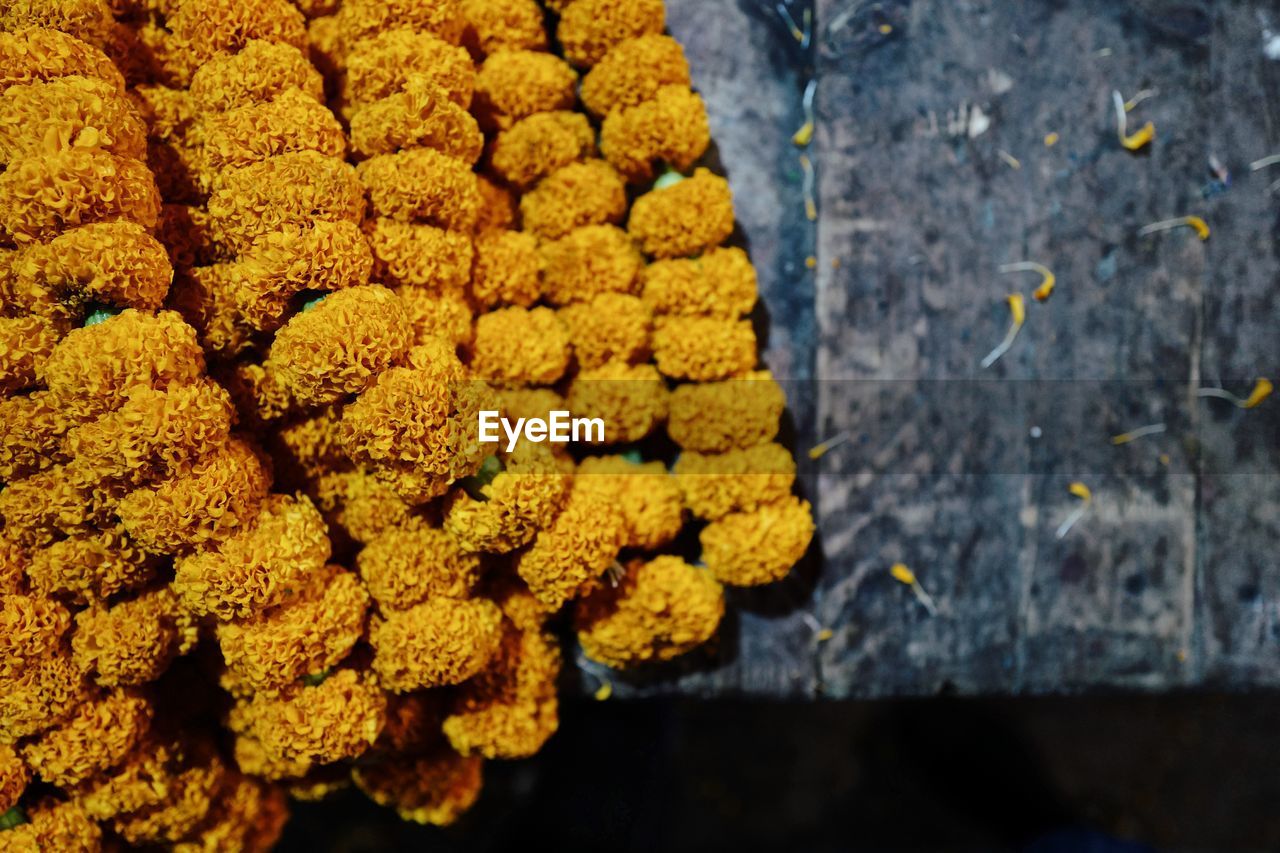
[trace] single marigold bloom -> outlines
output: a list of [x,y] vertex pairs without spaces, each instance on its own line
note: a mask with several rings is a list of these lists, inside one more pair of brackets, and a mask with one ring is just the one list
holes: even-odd
[[182,2],[165,17],[165,25],[172,34],[170,50],[173,55],[168,67],[178,84],[189,85],[194,71],[214,58],[221,52],[237,53],[253,39],[290,45],[304,52],[308,46],[306,23],[301,13],[287,0],[203,0],[203,2]]
[[106,41],[112,22],[110,10],[106,3],[101,0],[8,0],[0,9],[0,30],[13,31],[34,27],[39,27],[57,30],[94,45],[101,45]]
[[528,187],[566,165],[586,158],[595,154],[595,131],[585,115],[569,111],[555,111],[534,114],[516,122],[497,136],[490,154],[490,163],[494,172],[508,183],[517,187]]
[[814,532],[814,524],[809,503],[791,495],[772,503],[762,504],[752,511],[727,514],[708,525],[700,534],[703,560],[711,572],[723,583],[736,586],[753,586],[781,580],[807,551]]
[[235,850],[247,853],[266,853],[276,845],[288,818],[288,804],[284,790],[278,786],[266,784],[239,773],[229,772],[230,779],[224,782],[218,796],[203,821],[185,839],[174,844],[172,850],[176,853],[216,853],[216,851]]
[[49,241],[64,231],[82,225],[126,219],[139,223],[149,229],[155,227],[160,207],[160,197],[151,173],[144,163],[97,149],[70,148],[56,153],[22,159],[12,164],[0,177],[0,237],[21,245]]
[[325,672],[342,661],[363,633],[369,597],[356,576],[335,565],[328,565],[304,579],[297,597],[247,620],[218,623],[216,635],[228,671],[223,685],[239,695],[280,688],[305,676]]
[[668,377],[703,382],[727,379],[747,373],[755,366],[758,358],[756,336],[749,320],[728,320],[711,317],[675,316],[659,318],[656,322],[653,337],[654,358],[659,370]]
[[347,140],[342,128],[328,108],[300,89],[288,89],[269,101],[248,104],[205,116],[199,127],[199,165],[202,171],[201,178],[212,187],[221,171],[249,166],[282,155],[304,152],[313,152],[329,157],[343,158],[346,154]]
[[670,395],[666,384],[655,367],[649,364],[630,365],[620,360],[614,360],[596,368],[581,370],[574,379],[568,394],[569,409],[578,417],[599,418],[605,422],[604,444],[630,443],[648,436],[667,416]]
[[72,637],[73,657],[79,669],[103,686],[137,685],[155,680],[167,669],[172,660],[193,648],[198,638],[198,628],[194,619],[177,606],[177,597],[167,586],[109,606],[95,604],[77,614],[75,631]]
[[441,0],[426,4],[413,0],[345,0],[336,15],[346,38],[350,43],[396,28],[404,28],[419,32],[431,33],[452,44],[458,44],[466,24],[458,0]]
[[558,314],[568,329],[571,344],[579,366],[584,369],[594,369],[614,360],[630,364],[643,361],[648,357],[652,319],[649,309],[638,297],[619,293],[602,293],[590,301],[574,303],[559,310]]
[[121,762],[143,737],[150,725],[153,707],[149,701],[134,691],[117,689],[99,695],[78,705],[67,720],[42,734],[39,738],[23,746],[22,751],[27,766],[44,781],[62,787],[71,787]]
[[620,512],[597,494],[590,491],[572,488],[563,509],[553,522],[539,533],[528,550],[518,556],[515,564],[518,574],[537,598],[550,607],[557,608],[581,593],[613,564],[621,546],[624,533],[624,522]]
[[385,370],[404,357],[411,343],[412,329],[408,316],[393,292],[380,286],[370,285],[350,288],[332,294],[310,309],[295,315],[277,334],[271,350],[271,362],[300,405],[312,407],[335,402],[347,395],[361,392]]
[[379,763],[356,767],[352,772],[355,784],[379,805],[393,808],[403,819],[422,824],[445,826],[452,824],[475,803],[482,786],[482,759],[478,757],[464,757],[449,749],[444,748],[416,757],[398,756]]
[[99,531],[95,530],[61,540],[31,552],[28,574],[33,589],[42,595],[59,595],[78,603],[101,601],[124,592],[141,588],[154,578],[158,561],[129,537],[120,526]]
[[483,598],[459,599],[435,597],[406,610],[388,612],[372,620],[369,633],[369,641],[374,651],[372,667],[385,689],[400,693],[421,688],[458,684],[473,676],[484,668],[497,652],[501,639],[502,613],[495,603]]
[[194,107],[202,114],[220,113],[241,107],[268,102],[292,89],[319,103],[324,101],[324,82],[322,76],[297,46],[255,39],[248,41],[238,53],[226,53],[216,56],[198,68],[192,78],[189,92]]
[[283,479],[306,483],[310,483],[331,472],[346,470],[348,461],[342,447],[340,429],[342,406],[334,405],[300,415],[279,426],[274,436],[273,459],[277,471]]
[[502,470],[488,482],[480,485],[475,496],[460,488],[450,493],[445,506],[444,526],[467,551],[507,553],[530,542],[538,531],[549,525],[561,509],[567,494],[570,480],[560,468],[552,453],[545,445],[520,442],[512,453],[499,455]]
[[381,32],[352,45],[343,79],[343,98],[349,110],[372,103],[403,91],[411,76],[424,75],[446,92],[450,100],[464,109],[470,107],[475,86],[476,72],[467,51],[430,33],[411,29],[399,28]]
[[249,250],[259,237],[291,227],[308,227],[319,221],[361,223],[365,210],[364,190],[351,166],[339,159],[310,150],[276,156],[255,164],[221,174],[208,202],[210,239],[224,251],[236,255]]
[[480,305],[489,308],[512,305],[528,308],[541,296],[540,265],[537,237],[520,231],[496,230],[481,235],[475,239],[475,257],[471,278],[471,294]]
[[485,130],[501,130],[526,117],[542,112],[572,109],[576,101],[577,74],[566,62],[553,54],[537,51],[520,50],[499,52],[487,58],[476,73],[473,112]]
[[[156,807],[162,803],[186,753],[186,745],[159,739],[153,732],[142,739],[119,764],[98,774],[79,786],[73,793],[93,820],[108,820],[118,815],[141,811]],[[197,752],[203,749],[203,744],[197,741],[193,746]]]
[[335,291],[368,283],[373,269],[374,260],[368,244],[359,226],[347,221],[332,222],[318,221],[309,226],[291,227],[261,236],[227,270],[233,300],[243,323],[256,330],[270,331],[278,328],[293,305],[296,297],[305,291]]
[[140,223],[118,220],[91,224],[67,231],[42,244],[31,246],[18,254],[12,265],[14,302],[35,313],[54,319],[78,324],[93,305],[154,311],[163,304],[173,278],[173,270],[164,246]]
[[389,528],[366,544],[357,557],[356,564],[360,575],[373,598],[384,611],[407,609],[431,597],[466,598],[479,580],[480,562],[477,556],[463,552],[458,543],[447,531],[420,522]]
[[757,275],[745,251],[737,247],[712,249],[697,258],[662,260],[648,265],[642,272],[642,299],[659,315],[691,315],[735,319],[749,314],[757,301]]
[[538,186],[523,196],[520,205],[524,228],[547,240],[559,240],[582,226],[620,223],[626,211],[626,195],[623,181],[616,171],[603,160],[588,160],[563,167],[540,182]]
[[652,100],[664,86],[679,86],[687,89],[691,84],[690,70],[682,46],[672,37],[660,34],[647,34],[618,43],[582,79],[581,98],[588,111],[601,119],[616,110],[624,110]]
[[98,824],[90,819],[84,808],[75,800],[62,801],[49,797],[38,802],[31,808],[24,810],[28,821],[4,832],[4,841],[7,849],[20,853],[34,853],[47,850],[80,850],[89,851],[101,849],[102,831]]
[[487,758],[517,759],[534,755],[558,727],[558,708],[556,686],[561,660],[560,651],[554,637],[539,630],[522,631],[509,622],[505,624],[502,643],[494,659],[484,671],[459,687],[451,712],[442,725],[452,747],[463,755],[479,754]]
[[544,26],[544,12],[535,0],[461,0],[461,10],[467,24],[461,42],[481,57],[503,51],[528,50],[546,50],[547,36]]
[[0,678],[15,678],[25,669],[57,649],[70,626],[71,614],[61,603],[48,598],[24,595],[7,595],[0,599],[3,604],[0,614],[0,628],[4,629],[0,637]]
[[412,508],[389,486],[371,473],[359,470],[328,473],[321,476],[314,486],[315,498],[332,530],[344,531],[354,542],[367,543],[383,532],[408,521]]
[[234,534],[256,520],[258,510],[270,487],[270,474],[253,448],[242,440],[234,439],[210,451],[185,472],[176,477],[135,490],[125,497],[118,506],[118,515],[126,531],[146,550],[159,554],[172,553],[212,545]]
[[531,593],[525,583],[505,564],[501,569],[487,576],[484,593],[498,604],[507,620],[518,629],[527,632],[540,632],[545,630],[548,622],[555,615],[556,610],[548,606]]
[[568,60],[578,66],[592,66],[601,61],[614,46],[627,40],[645,35],[662,33],[666,26],[665,5],[661,0],[576,0],[564,8],[556,31],[556,35]]
[[373,216],[385,216],[403,222],[420,222],[451,230],[468,231],[473,230],[478,214],[479,200],[476,177],[467,163],[430,149],[420,148],[373,157],[357,166],[359,178],[368,190]]
[[236,764],[241,771],[255,777],[274,782],[290,782],[299,781],[305,778],[316,769],[311,762],[304,760],[287,760],[267,751],[258,739],[247,731],[238,730],[238,720],[241,713],[238,706],[232,710],[226,723],[235,734],[232,750]]
[[602,583],[575,605],[574,622],[580,644],[587,657],[611,667],[623,668],[651,661],[665,661],[686,653],[710,639],[716,632],[724,612],[723,589],[709,571],[692,566],[675,556],[658,556],[647,562],[638,559],[628,562],[624,576],[616,587]]
[[430,225],[418,224],[379,217],[365,221],[365,234],[374,258],[373,279],[389,287],[408,285],[435,294],[461,294],[465,292],[473,262],[472,240],[468,232],[447,230]]
[[782,390],[767,371],[755,371],[739,379],[703,384],[686,384],[676,387],[671,394],[667,430],[671,438],[684,449],[708,453],[721,453],[737,448],[748,448],[771,441],[776,437],[786,401]]
[[636,106],[618,110],[605,117],[602,126],[600,148],[605,158],[633,184],[652,181],[654,163],[660,161],[677,170],[687,170],[705,153],[710,143],[710,128],[705,105],[701,97],[686,86],[666,86],[659,90],[653,99]]
[[35,391],[25,396],[13,396],[0,401],[0,481],[12,483],[67,460],[59,451],[63,435],[79,421],[61,405],[60,401],[46,391]]
[[751,448],[730,450],[724,453],[706,454],[691,450],[681,453],[673,468],[674,480],[683,496],[684,505],[697,517],[710,520],[718,519],[732,512],[750,512],[763,504],[776,502],[790,494],[795,478],[795,462],[789,451],[779,443],[764,443]]
[[508,189],[503,187],[484,175],[478,175],[479,211],[476,227],[476,233],[481,235],[499,231],[515,230],[518,226],[519,213],[517,197]]
[[355,111],[350,120],[350,130],[353,153],[359,157],[387,154],[403,149],[422,147],[428,148],[472,165],[479,159],[484,143],[484,138],[475,120],[466,109],[452,101],[447,90],[437,84],[427,75],[410,76],[401,91],[362,107]]
[[560,378],[568,366],[570,354],[568,334],[554,311],[545,307],[532,308],[510,307],[483,314],[477,318],[472,364],[473,371],[481,378],[500,383],[552,384]]
[[637,199],[632,208],[627,230],[647,255],[660,259],[696,255],[720,244],[730,236],[734,227],[732,197],[727,180],[699,167],[693,176],[668,187],[653,190]]
[[7,395],[26,389],[36,384],[37,375],[55,349],[60,336],[59,328],[51,321],[37,315],[15,318],[0,318],[0,391]]
[[112,820],[111,827],[130,845],[158,844],[171,844],[180,840],[196,829],[209,813],[221,790],[227,771],[221,760],[211,753],[200,761],[177,771],[165,780],[163,798],[159,803],[131,813],[119,815]]
[[147,132],[134,107],[113,82],[89,77],[63,77],[54,80],[10,87],[0,94],[0,164],[7,164],[23,158],[50,154],[70,148],[98,148],[124,158],[145,160]]
[[187,137],[201,112],[188,90],[151,83],[141,83],[130,88],[128,95],[144,124],[150,138],[185,146],[187,142]]
[[16,806],[30,780],[31,772],[12,745],[0,744],[0,815]]
[[118,68],[101,49],[74,36],[54,29],[32,28],[14,32],[0,31],[0,92],[13,86],[73,76],[96,78],[109,82],[120,92],[124,91],[124,79]]
[[19,739],[35,735],[67,718],[84,699],[88,686],[66,650],[60,646],[52,652],[26,665],[13,676],[0,676],[0,742],[11,743]]
[[288,388],[282,383],[273,367],[263,363],[237,362],[217,365],[212,372],[216,379],[228,392],[235,406],[239,424],[254,432],[263,432],[290,412],[292,404]]
[[341,425],[342,442],[350,459],[358,465],[367,466],[405,500],[414,505],[443,495],[453,481],[471,474],[478,468],[483,455],[478,442],[478,411],[486,406],[487,390],[479,383],[451,378],[418,366],[387,370],[357,401],[346,408]]
[[436,294],[429,290],[413,286],[403,286],[395,290],[408,314],[414,330],[413,338],[415,346],[421,345],[432,339],[443,341],[455,347],[469,344],[473,336],[473,316],[470,306],[463,296],[453,293]]
[[309,764],[323,764],[360,755],[374,743],[385,721],[386,695],[369,673],[351,669],[341,669],[312,685],[296,682],[277,693],[260,693],[240,705],[233,714],[231,725],[233,730],[247,732],[258,740],[268,755]]
[[661,462],[636,463],[622,456],[587,457],[579,464],[575,478],[575,488],[597,493],[621,512],[626,527],[622,546],[650,551],[656,550],[670,543],[680,532],[683,522],[683,510],[680,490]]
[[255,526],[238,533],[215,548],[176,560],[173,586],[184,607],[198,615],[212,615],[221,620],[248,618],[291,599],[303,588],[305,579],[323,568],[330,556],[330,545],[325,526],[319,513],[309,499],[272,495],[264,503]]

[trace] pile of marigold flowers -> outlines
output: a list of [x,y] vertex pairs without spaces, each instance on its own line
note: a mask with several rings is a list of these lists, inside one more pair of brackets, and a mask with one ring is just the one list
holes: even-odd
[[[785,399],[757,358],[755,273],[743,250],[725,245],[735,227],[728,182],[696,165],[710,142],[706,112],[659,0],[16,0],[0,4],[0,576],[0,847],[12,850],[160,844],[183,850],[268,849],[283,830],[289,798],[318,799],[351,783],[411,821],[448,825],[478,798],[484,760],[529,757],[555,732],[563,625],[590,659],[618,668],[675,658],[713,638],[724,610],[723,587],[780,580],[810,546],[810,506],[793,495],[794,459],[775,439]],[[608,424],[598,447],[479,443],[480,410],[527,418],[566,409]]]

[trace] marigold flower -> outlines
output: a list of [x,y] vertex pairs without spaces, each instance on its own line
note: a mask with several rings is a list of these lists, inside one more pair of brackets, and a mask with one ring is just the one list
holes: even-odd
[[674,389],[671,396],[667,430],[671,438],[684,449],[710,453],[721,453],[736,448],[747,448],[772,441],[777,434],[785,400],[782,390],[767,371],[754,371],[739,379],[710,383],[681,385]]
[[542,112],[572,109],[576,100],[577,74],[566,62],[553,54],[537,51],[520,50],[499,52],[487,58],[480,67],[475,78],[475,94],[472,112],[485,130],[501,130],[526,117]]
[[372,157],[358,166],[358,174],[368,191],[371,204],[371,213],[404,222],[419,222],[457,231],[471,231],[478,217],[479,201],[476,177],[467,163],[425,147]]
[[538,531],[551,523],[563,505],[569,485],[569,478],[564,475],[550,450],[544,445],[520,442],[511,454],[501,454],[502,468],[492,480],[479,486],[476,497],[461,488],[451,491],[445,504],[444,527],[464,549],[475,552],[507,553],[530,542]]
[[567,59],[576,65],[591,66],[601,61],[613,47],[626,40],[645,35],[662,33],[666,26],[665,5],[661,0],[574,0],[563,9],[556,33]]
[[662,462],[635,463],[622,456],[587,457],[579,464],[575,478],[575,488],[597,493],[620,510],[625,524],[623,547],[652,551],[671,543],[680,532],[684,520],[681,492],[674,477],[670,476]]
[[519,575],[536,597],[550,607],[557,608],[583,591],[610,567],[620,550],[625,532],[625,522],[619,510],[595,492],[571,488],[563,509],[553,522],[539,533],[530,548],[516,558],[515,567]]
[[544,12],[535,0],[461,0],[462,13],[466,21],[466,27],[462,39],[463,43],[476,53],[483,56],[505,51],[526,50],[546,50],[547,36],[544,26]]
[[784,577],[806,552],[812,539],[814,528],[810,504],[795,497],[786,497],[774,503],[760,505],[755,510],[728,514],[711,523],[701,533],[702,559],[720,582],[736,586],[752,586],[777,581]]
[[214,186],[223,170],[246,167],[282,155],[313,151],[326,157],[343,158],[347,152],[347,139],[340,124],[326,106],[299,89],[288,89],[269,101],[250,103],[206,116],[201,121],[198,138],[200,143],[198,159],[202,180]]
[[473,352],[472,369],[478,377],[500,383],[552,384],[561,377],[568,366],[570,355],[568,334],[554,311],[545,307],[532,308],[511,307],[484,314],[477,318]]
[[452,44],[458,44],[466,24],[458,0],[443,0],[427,4],[411,0],[344,0],[337,14],[338,21],[348,41],[352,43],[397,27],[433,34]]
[[501,612],[494,602],[482,598],[458,599],[435,597],[406,610],[388,612],[372,620],[369,633],[369,641],[374,651],[372,666],[384,688],[398,693],[429,687],[458,684],[480,672],[496,654],[501,641]]
[[617,293],[604,293],[587,302],[579,302],[560,309],[558,313],[568,330],[571,344],[579,366],[584,369],[598,368],[613,360],[634,363],[645,360],[649,353],[652,318],[648,308],[638,297]]
[[66,538],[31,552],[27,571],[32,588],[42,595],[57,595],[78,603],[100,601],[130,590],[139,589],[154,578],[158,561],[129,537],[120,526]]
[[409,76],[400,91],[355,110],[350,121],[350,131],[353,153],[359,157],[389,154],[401,149],[420,147],[429,148],[469,164],[477,162],[483,147],[484,139],[475,120],[465,108],[453,102],[448,91],[426,75]]
[[71,148],[97,148],[123,158],[145,160],[147,133],[133,105],[113,81],[87,77],[62,77],[57,79],[8,87],[0,96],[0,164],[8,164],[24,158],[51,154]]
[[516,122],[497,136],[491,149],[490,164],[497,175],[515,187],[528,187],[566,165],[595,154],[595,131],[585,115],[569,111],[554,111],[534,114]]
[[600,293],[636,293],[637,277],[643,267],[643,260],[637,248],[624,231],[615,225],[602,225],[581,226],[559,239],[543,244],[540,250],[544,291],[549,302],[555,305],[564,305],[574,302],[589,302]]
[[423,522],[389,528],[367,543],[357,557],[357,568],[370,593],[384,611],[406,609],[432,597],[466,598],[479,580],[480,562],[477,556],[463,552],[454,538],[445,530],[432,527]]
[[138,693],[123,689],[116,689],[99,695],[78,705],[66,721],[42,734],[21,748],[28,767],[44,781],[62,787],[71,787],[121,762],[141,739],[150,725],[153,713],[151,703]]
[[87,42],[99,46],[105,42],[112,23],[109,6],[101,0],[8,0],[0,10],[0,30],[15,31],[33,27],[41,27],[59,31]]
[[466,50],[451,44],[428,32],[405,28],[382,31],[352,45],[343,79],[343,97],[349,110],[370,104],[402,91],[410,78],[416,75],[425,75],[446,92],[453,102],[466,110],[471,104],[476,78],[476,71]]
[[667,417],[670,393],[657,369],[651,364],[631,365],[616,359],[596,368],[581,370],[574,379],[568,394],[569,409],[578,417],[599,418],[605,422],[604,444],[633,443],[647,436]]
[[102,833],[98,824],[91,820],[81,805],[74,800],[62,801],[49,797],[38,801],[32,808],[26,809],[27,822],[5,831],[4,840],[8,849],[22,853],[34,853],[45,850],[100,850]]
[[595,117],[603,118],[615,110],[623,110],[652,100],[664,86],[678,86],[688,88],[691,84],[690,71],[682,46],[670,36],[659,34],[647,34],[618,43],[583,78],[581,92],[582,102]]
[[717,246],[730,236],[734,227],[732,197],[727,180],[699,167],[692,177],[667,187],[653,190],[637,199],[632,207],[627,229],[646,254],[659,259],[697,255]]
[[615,110],[605,118],[602,125],[600,145],[602,154],[631,183],[640,183],[653,180],[653,163],[659,160],[680,171],[688,169],[705,153],[710,143],[710,128],[705,104],[700,96],[684,85],[670,85],[659,89],[653,99],[632,107]]
[[75,615],[76,629],[72,637],[73,656],[77,666],[103,686],[137,685],[155,680],[166,670],[174,658],[187,653],[196,644],[198,629],[194,619],[178,607],[177,596],[167,586],[141,594],[135,598],[110,605],[95,604]]
[[0,743],[0,814],[6,813],[17,804],[30,780],[31,772],[13,746]]
[[743,375],[754,367],[758,358],[756,337],[751,322],[746,320],[727,320],[710,317],[677,316],[660,318],[656,321],[653,337],[654,358],[659,370],[666,376],[698,382],[721,380]]
[[529,308],[540,298],[542,288],[539,269],[538,239],[532,234],[506,230],[495,230],[477,237],[475,243],[475,258],[471,279],[471,294],[478,303],[487,308],[511,305]]
[[757,280],[754,268],[743,250],[736,247],[712,249],[697,258],[662,260],[646,266],[641,275],[642,299],[659,315],[690,315],[735,319],[749,314],[757,301]]
[[[447,230],[430,225],[413,224],[380,217],[366,221],[365,232],[374,257],[373,279],[389,286],[410,286],[413,291],[428,294],[463,294],[472,270],[474,253],[470,236],[464,232]],[[403,295],[407,288],[402,288],[399,292]]]
[[433,340],[456,347],[469,345],[473,337],[473,316],[470,306],[464,297],[455,293],[435,294],[421,287],[407,286],[398,288],[396,292],[413,326],[415,348]]
[[691,450],[682,451],[673,468],[674,480],[683,496],[684,504],[699,518],[714,520],[733,512],[750,512],[762,505],[780,500],[790,494],[795,478],[796,464],[789,451],[780,444],[766,443],[744,449],[733,449],[723,453],[706,454]]
[[13,86],[74,76],[79,76],[107,81],[118,91],[123,92],[126,85],[120,71],[100,47],[89,44],[73,35],[53,29],[30,28],[12,32],[6,27],[0,33],[0,92]]
[[625,183],[612,167],[601,159],[568,164],[541,181],[538,186],[522,197],[520,207],[524,228],[547,240],[558,240],[585,225],[619,224],[626,212]]
[[287,91],[295,91],[318,103],[324,101],[324,84],[322,76],[299,48],[293,45],[255,39],[247,42],[239,52],[221,54],[200,66],[193,75],[189,91],[193,106],[202,114],[222,113],[240,107],[270,102]]

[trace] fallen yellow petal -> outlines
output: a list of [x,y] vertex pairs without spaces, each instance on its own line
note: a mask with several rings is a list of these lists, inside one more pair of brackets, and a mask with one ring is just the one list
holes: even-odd
[[1044,137],[1044,143],[1045,147],[1052,147],[1057,144],[1060,139],[1060,135],[1056,132],[1051,132]]
[[1185,222],[1196,231],[1197,235],[1201,241],[1207,240],[1210,236],[1210,228],[1204,219],[1198,216],[1193,215],[1185,217]]
[[1091,491],[1084,483],[1077,481],[1071,483],[1068,487],[1069,493],[1085,501],[1091,501]]
[[612,694],[612,683],[608,681],[604,681],[594,693],[594,698],[598,701],[604,701],[610,698]]
[[1130,151],[1137,151],[1149,144],[1155,136],[1155,127],[1153,123],[1148,121],[1143,127],[1133,134],[1127,135],[1122,135],[1120,139],[1123,146]]
[[792,143],[799,147],[804,147],[810,144],[812,140],[814,132],[814,123],[811,121],[807,121],[793,134]]
[[904,563],[896,563],[891,567],[890,572],[894,579],[908,586],[914,586],[917,582],[914,574]]
[[1271,381],[1265,377],[1258,379],[1249,395],[1242,404],[1242,408],[1249,409],[1253,408],[1259,405],[1273,393],[1274,387]]
[[1021,326],[1025,321],[1025,298],[1019,293],[1009,294],[1006,301],[1009,305],[1014,325]]

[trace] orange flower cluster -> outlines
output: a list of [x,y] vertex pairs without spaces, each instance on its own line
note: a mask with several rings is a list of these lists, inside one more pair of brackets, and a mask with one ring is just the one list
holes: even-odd
[[[7,4],[0,12],[0,638],[0,848],[93,849],[107,842],[209,850],[270,848],[285,822],[287,796],[313,800],[349,783],[410,820],[447,825],[479,797],[484,760],[532,756],[558,728],[559,624],[570,624],[586,657],[615,668],[672,659],[712,640],[724,613],[723,585],[755,585],[783,578],[811,544],[810,506],[792,494],[796,463],[776,439],[785,398],[757,358],[755,272],[742,249],[725,245],[735,227],[729,183],[697,164],[711,141],[707,115],[659,0],[61,0]],[[562,409],[606,421],[605,441],[589,447],[481,444],[477,416],[486,408],[529,419]]]

